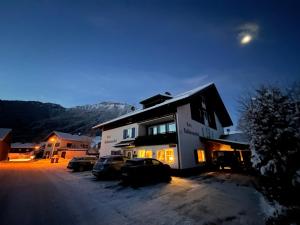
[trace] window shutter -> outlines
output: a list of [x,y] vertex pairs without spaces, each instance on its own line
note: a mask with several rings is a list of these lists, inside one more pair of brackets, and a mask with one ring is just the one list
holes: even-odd
[[123,139],[126,139],[127,137],[127,130],[123,130]]

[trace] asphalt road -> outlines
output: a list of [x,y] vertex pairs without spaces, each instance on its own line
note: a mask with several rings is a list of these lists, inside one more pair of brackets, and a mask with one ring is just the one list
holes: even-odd
[[[53,165],[48,162],[38,162],[34,163],[0,163],[0,225],[77,225],[86,224],[90,225],[105,224],[205,224],[263,224],[263,216],[259,208],[260,196],[256,191],[246,185],[233,183],[231,179],[224,178],[223,180],[199,177],[191,179],[174,178],[170,184],[161,184],[135,189],[118,185],[118,181],[98,181],[94,179],[90,172],[72,173],[66,169],[66,162]],[[242,178],[242,183],[246,181]]]

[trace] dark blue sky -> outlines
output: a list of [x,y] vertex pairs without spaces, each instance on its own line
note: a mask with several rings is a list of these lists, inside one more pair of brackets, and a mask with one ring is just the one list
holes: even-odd
[[[300,78],[300,5],[294,1],[148,1],[22,1],[2,0],[0,6],[0,99],[35,100],[58,103],[66,107],[109,101],[125,102],[136,105],[142,99],[156,93],[168,91],[176,94],[209,82],[215,82],[234,121],[237,119],[237,101],[244,92],[262,83],[271,83],[286,85]],[[251,34],[251,41],[244,45],[240,41],[246,34]]]

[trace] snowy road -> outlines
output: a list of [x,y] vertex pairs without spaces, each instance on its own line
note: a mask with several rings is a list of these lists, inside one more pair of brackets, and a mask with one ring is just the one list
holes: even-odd
[[218,224],[264,224],[260,206],[261,195],[253,189],[246,178],[239,175],[219,174],[213,174],[197,176],[190,178],[174,178],[170,184],[161,184],[135,189],[119,186],[117,181],[98,181],[94,179],[90,172],[73,173],[65,169],[66,163],[52,165],[47,162],[37,162],[33,163],[0,163],[0,225],[7,225],[53,225],[64,224],[69,225],[90,224],[94,225],[101,224],[135,224],[139,225],[148,224],[203,224],[207,225]]

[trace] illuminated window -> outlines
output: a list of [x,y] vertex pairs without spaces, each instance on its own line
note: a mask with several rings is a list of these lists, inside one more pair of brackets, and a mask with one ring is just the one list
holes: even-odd
[[157,158],[158,160],[166,163],[171,164],[174,162],[174,150],[171,148],[167,148],[169,149],[162,149],[157,151]]
[[197,155],[196,153],[197,159],[197,163],[205,162],[206,161],[205,156],[205,151],[201,149],[199,149],[196,151]]
[[165,161],[168,163],[172,164],[174,161],[174,150],[171,148],[167,149],[165,151]]
[[138,150],[138,158],[145,158],[145,150]]
[[145,153],[145,157],[148,158],[152,158],[152,150],[146,150]]
[[160,161],[164,162],[165,160],[165,154],[164,150],[158,150],[157,153],[157,159]]
[[152,150],[139,150],[138,153],[138,158],[152,158]]

